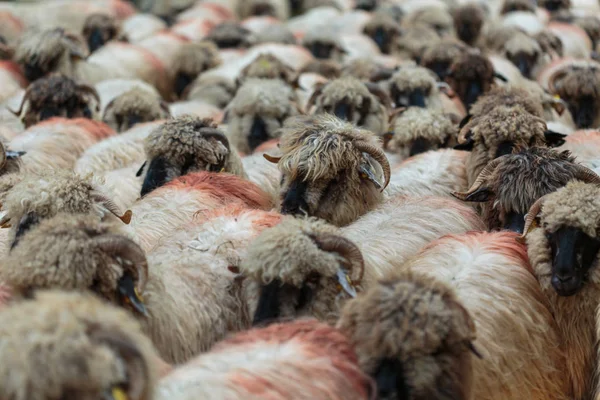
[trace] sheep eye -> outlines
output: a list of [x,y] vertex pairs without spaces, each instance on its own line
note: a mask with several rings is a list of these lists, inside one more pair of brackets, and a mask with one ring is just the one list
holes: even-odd
[[306,279],[306,282],[315,284],[319,282],[320,278],[320,276],[318,273],[314,272],[310,274],[309,274]]

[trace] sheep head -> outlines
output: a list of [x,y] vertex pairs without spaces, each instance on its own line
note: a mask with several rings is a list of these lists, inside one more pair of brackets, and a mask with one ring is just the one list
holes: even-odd
[[184,43],[177,52],[173,67],[173,71],[175,82],[174,86],[176,95],[180,98],[185,98],[190,86],[199,75],[207,70],[219,66],[222,62],[218,49],[214,43],[209,41],[195,43]]
[[105,108],[103,117],[103,121],[117,132],[121,133],[130,129],[137,124],[168,118],[170,117],[170,112],[167,104],[160,99],[143,89],[135,87],[110,101]]
[[246,79],[250,78],[269,79],[278,79],[291,85],[292,87],[297,85],[297,77],[293,68],[283,62],[275,56],[271,54],[261,54],[256,58],[242,70],[237,80],[238,87],[242,85]]
[[103,219],[107,213],[111,213],[125,223],[129,223],[132,215],[130,211],[123,213],[116,204],[97,188],[97,184],[91,178],[64,171],[54,171],[45,175],[28,175],[20,179],[3,195],[2,208],[6,212],[0,221],[0,226],[11,228],[12,247],[16,246],[22,235],[43,220],[50,218],[61,212],[75,214],[95,214],[97,219]]
[[551,286],[559,296],[573,296],[585,289],[585,284],[599,285],[600,276],[597,265],[597,255],[600,248],[600,239],[597,234],[600,223],[600,177],[591,171],[584,179],[570,182],[562,188],[539,199],[528,212],[522,240],[526,237],[531,261],[542,287],[549,290]]
[[450,119],[440,112],[416,107],[411,107],[393,116],[391,124],[391,132],[385,134],[391,136],[386,144],[386,150],[401,155],[403,159],[428,151],[447,147],[451,147],[455,144],[458,131]]
[[60,72],[73,77],[73,69],[75,60],[88,58],[89,52],[83,38],[79,36],[66,32],[62,27],[48,30],[31,32],[24,35],[16,50],[15,59],[22,67],[25,77],[31,82],[43,77],[52,72]]
[[453,16],[454,20],[454,27],[458,38],[469,46],[473,46],[477,41],[480,35],[485,19],[485,14],[481,6],[476,3],[466,3],[455,9]]
[[186,98],[190,99],[203,101],[222,109],[226,107],[233,98],[236,92],[236,88],[233,82],[226,78],[218,76],[200,76],[193,84],[188,91],[187,95],[183,94]]
[[321,221],[312,219],[304,220],[287,217],[279,225],[264,231],[254,240],[241,264],[240,274],[250,281],[248,289],[260,292],[254,313],[254,324],[270,322],[280,318],[293,318],[308,316],[327,321],[336,321],[341,303],[347,298],[356,296],[363,274],[364,264],[361,252],[356,245],[341,236],[336,228]]
[[317,59],[330,59],[338,62],[342,62],[346,52],[339,38],[337,33],[331,31],[328,29],[325,28],[317,30],[308,30],[302,41],[302,45]]
[[433,72],[423,67],[410,66],[398,69],[387,82],[390,96],[396,107],[417,107],[441,110],[442,108],[439,89],[439,85]]
[[396,70],[395,68],[390,68],[379,65],[376,61],[369,58],[356,58],[349,61],[343,65],[341,72],[341,76],[351,76],[362,81],[371,82],[379,82],[390,78]]
[[441,40],[439,36],[435,30],[429,26],[424,24],[418,24],[414,25],[410,25],[404,28],[401,36],[394,41],[392,46],[391,55],[404,59],[410,59],[419,63],[423,55],[427,48],[433,45]]
[[[20,157],[27,153],[23,152],[12,151],[4,144],[5,142],[0,135],[0,176],[6,175],[12,173],[18,172],[20,169]],[[1,187],[0,192],[2,192]]]
[[25,297],[30,296],[32,292],[41,289],[59,289],[71,291],[92,291],[109,301],[141,315],[146,315],[146,309],[142,297],[148,277],[148,267],[143,250],[131,240],[120,234],[114,225],[100,222],[94,216],[59,213],[55,217],[43,221],[25,234],[6,259],[0,274],[2,280],[11,286],[17,294]]
[[568,151],[558,152],[554,150],[540,147],[534,147],[527,149],[520,149],[515,153],[502,156],[490,162],[479,175],[469,190],[463,193],[454,193],[455,197],[465,201],[483,203],[483,215],[490,230],[506,229],[522,233],[525,225],[525,215],[536,200],[558,189],[574,179],[585,180],[589,175],[589,170],[577,163]]
[[435,31],[439,37],[448,37],[454,35],[454,20],[447,8],[436,6],[428,6],[426,7],[422,7],[408,15],[407,15],[405,23],[409,25],[416,25],[421,24],[429,27]]
[[337,61],[329,60],[316,59],[306,64],[305,64],[299,72],[299,74],[308,73],[315,73],[320,75],[327,79],[332,80],[337,78],[341,76],[341,66]]
[[492,87],[496,76],[493,65],[489,59],[483,55],[472,52],[464,54],[453,62],[447,75],[446,80],[450,86],[464,104],[466,109],[469,110],[472,104],[482,95],[488,92]]
[[93,87],[83,84],[78,84],[66,76],[59,74],[53,74],[45,78],[42,78],[30,84],[26,90],[19,109],[14,112],[22,121],[26,128],[53,117],[76,118],[92,118],[96,116],[99,110],[100,100],[98,93]]
[[390,54],[394,41],[401,36],[402,32],[400,26],[400,24],[388,15],[379,13],[374,15],[372,19],[366,24],[363,30],[363,33],[372,39],[377,45],[383,54]]
[[281,186],[282,210],[283,214],[306,214],[324,219],[337,226],[341,226],[349,224],[381,202],[383,189],[388,185],[390,178],[390,168],[389,163],[375,136],[371,132],[360,129],[331,115],[320,115],[299,117],[289,120],[284,126],[280,144],[282,156],[278,158],[268,157],[272,162],[277,162],[283,176]]
[[551,93],[557,95],[566,102],[571,113],[574,121],[578,128],[583,129],[596,127],[600,125],[600,64],[591,61],[567,65],[553,73],[548,82],[548,88]]
[[284,21],[288,19],[290,11],[287,2],[279,2],[272,0],[248,0],[238,3],[238,13],[241,20],[254,16],[269,16]]
[[468,47],[458,40],[451,38],[446,38],[426,49],[421,60],[420,65],[434,72],[441,81],[445,79],[448,72],[453,61],[467,51]]
[[524,89],[517,86],[508,85],[506,86],[498,86],[493,88],[485,95],[480,97],[472,106],[470,112],[472,116],[484,116],[488,114],[498,106],[511,107],[520,106],[528,113],[534,116],[540,117],[544,117],[544,110],[542,104],[533,97],[531,93]]
[[236,95],[227,108],[228,133],[233,144],[239,151],[248,154],[254,151],[258,146],[267,141],[279,137],[279,131],[286,119],[301,113],[297,103],[296,94],[290,86],[279,80],[250,78],[241,86]]
[[243,167],[237,153],[231,149],[229,141],[225,135],[211,119],[203,119],[187,115],[169,120],[152,131],[145,141],[145,149],[147,160],[140,170],[139,174],[146,173],[142,186],[141,197],[176,178],[192,172],[204,171],[217,172],[223,171],[243,176]]
[[257,41],[253,33],[238,23],[227,21],[215,26],[204,39],[205,40],[213,42],[219,49],[242,48],[247,48],[252,46]]
[[68,293],[57,291],[45,291],[37,294],[34,299],[25,300],[6,309],[0,317],[0,339],[4,345],[0,351],[1,364],[0,371],[0,397],[14,400],[71,399],[75,398],[83,400],[108,399],[149,400],[153,398],[153,385],[157,374],[155,362],[158,358],[150,342],[143,333],[138,323],[123,311],[108,305],[91,294]]
[[523,77],[530,79],[532,79],[533,73],[535,69],[542,60],[543,54],[542,49],[537,40],[524,33],[519,32],[506,42],[504,46],[504,56],[519,69]]
[[388,113],[391,107],[391,102],[387,93],[374,83],[364,83],[353,77],[342,77],[328,83],[316,89],[308,102],[307,111],[314,105],[314,114],[328,113],[353,124],[376,133],[383,133],[387,128]]
[[407,271],[399,274],[393,278],[381,281],[359,297],[347,302],[336,327],[348,336],[355,347],[362,370],[370,374],[377,383],[379,398],[425,399],[470,399],[473,370],[471,352],[478,355],[472,343],[475,339],[475,325],[471,317],[448,286],[430,277]]
[[571,5],[571,0],[540,0],[536,3],[538,3],[538,7],[543,8],[551,12],[556,12],[570,9]]
[[557,59],[563,57],[564,52],[564,48],[562,40],[554,33],[546,28],[534,36],[541,48],[543,52],[548,55],[552,59]]
[[100,48],[110,41],[117,40],[120,34],[120,24],[114,17],[106,14],[91,14],[86,18],[82,32],[84,38],[85,38],[89,51],[92,53]]
[[512,12],[518,12],[516,11],[536,13],[537,4],[537,0],[505,0],[499,13],[502,15]]

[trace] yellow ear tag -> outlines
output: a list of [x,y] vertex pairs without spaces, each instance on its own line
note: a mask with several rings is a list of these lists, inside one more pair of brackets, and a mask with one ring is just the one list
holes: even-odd
[[114,387],[111,392],[112,396],[112,400],[128,400],[128,396],[124,390],[119,387]]
[[225,168],[223,167],[219,172],[222,173],[220,172],[224,172]]
[[560,100],[561,99],[559,95],[557,94],[556,94],[552,97],[556,100]]
[[135,289],[134,287],[134,292],[139,301],[143,303],[143,298],[138,291],[137,286]]

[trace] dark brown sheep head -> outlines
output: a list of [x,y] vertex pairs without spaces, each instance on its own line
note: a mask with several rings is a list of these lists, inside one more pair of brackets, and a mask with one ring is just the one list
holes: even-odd
[[502,7],[500,12],[502,15],[511,12],[515,12],[519,11],[524,12],[531,12],[535,14],[537,6],[537,0],[505,0]]
[[240,265],[240,272],[248,281],[243,283],[249,286],[247,290],[260,293],[256,305],[251,305],[254,316],[253,321],[254,325],[288,318],[313,317],[333,324],[339,315],[341,305],[359,291],[364,269],[364,262],[361,252],[355,244],[341,236],[337,228],[315,219],[298,219],[287,217],[278,225],[262,232],[252,243],[246,256]]
[[199,75],[209,69],[214,68],[220,65],[222,61],[217,47],[212,41],[204,41],[197,43],[186,43],[181,46],[177,53],[173,67],[173,74],[175,81],[174,86],[176,95],[180,98],[185,98],[191,84]]
[[265,16],[278,17],[277,12],[277,6],[275,5],[273,0],[245,0],[245,1],[238,3],[238,13],[241,20],[254,16]]
[[397,274],[394,278],[382,280],[356,299],[347,301],[336,327],[348,336],[355,347],[362,370],[370,374],[377,383],[377,398],[414,400],[425,399],[470,399],[473,372],[472,354],[479,355],[473,344],[476,335],[474,321],[449,287],[433,278],[407,271]]
[[69,291],[84,291],[91,290],[115,305],[119,305],[136,313],[146,315],[146,310],[142,297],[148,277],[148,267],[145,255],[142,249],[130,239],[118,233],[117,226],[99,222],[95,216],[59,213],[55,217],[43,221],[24,235],[5,261],[0,276],[18,295],[25,297],[40,289],[59,289]]
[[571,0],[538,0],[538,7],[543,8],[551,12],[556,12],[564,10],[567,10],[571,8]]
[[110,41],[117,40],[120,34],[120,24],[114,17],[104,14],[90,14],[85,21],[82,33],[88,46],[89,51],[92,53],[100,48]]
[[480,35],[485,19],[485,14],[480,5],[476,3],[469,3],[461,6],[456,9],[453,14],[455,30],[458,38],[468,45],[473,46],[477,41]]
[[453,62],[447,75],[446,80],[450,86],[464,104],[466,109],[469,110],[472,104],[482,95],[488,92],[494,84],[495,73],[493,65],[489,59],[483,55],[472,52],[464,54]]
[[281,157],[266,157],[273,162],[277,162],[282,175],[281,191],[283,214],[316,216],[338,226],[347,225],[370,210],[382,201],[382,192],[390,181],[390,166],[378,140],[373,133],[358,128],[329,114],[321,114],[312,116],[303,116],[290,119],[283,127],[280,145]]
[[566,102],[576,125],[579,129],[594,128],[600,126],[600,64],[590,61],[567,65],[557,71],[549,78],[548,87],[550,93],[557,95]]
[[433,71],[441,81],[444,81],[449,70],[453,62],[467,51],[468,47],[463,43],[453,38],[446,38],[441,41],[427,48],[421,59],[420,65]]
[[139,88],[133,88],[112,100],[106,105],[102,120],[117,132],[121,133],[130,129],[137,124],[163,119],[170,117],[170,112],[167,104],[157,97],[143,89]]
[[251,47],[255,43],[256,39],[253,33],[236,22],[227,21],[215,26],[204,39],[212,42],[220,49],[243,48]]
[[533,204],[540,198],[560,188],[572,180],[589,180],[590,173],[588,169],[575,162],[575,158],[567,151],[560,152],[550,149],[538,147],[534,147],[526,149],[517,149],[515,153],[502,156],[492,161],[485,167],[469,190],[464,193],[453,193],[458,198],[464,201],[484,203],[482,208],[483,216],[490,230],[506,229],[522,233],[525,225],[525,215]]
[[60,72],[69,76],[73,76],[74,61],[81,59],[85,59],[90,54],[84,40],[81,36],[66,32],[63,28],[56,28],[42,31],[33,31],[25,34],[18,45],[16,50],[15,57],[16,62],[22,67],[25,77],[31,82],[43,77],[52,72]]
[[[141,197],[176,178],[194,172],[202,171],[219,172],[224,171],[234,173],[241,172],[236,169],[232,171],[231,158],[233,157],[229,142],[225,135],[211,119],[202,119],[188,115],[169,120],[158,127],[146,138],[145,149],[147,160],[137,174],[146,173],[142,186]],[[241,169],[241,164],[236,166]]]
[[399,23],[389,16],[378,12],[365,26],[363,30],[363,33],[371,38],[377,45],[383,54],[390,54],[392,49],[392,45],[397,38],[401,36],[401,29]]
[[100,100],[98,93],[93,87],[83,84],[78,84],[72,79],[60,74],[54,74],[45,78],[40,79],[30,84],[27,88],[20,106],[18,110],[14,112],[27,128],[37,123],[54,117],[75,118],[95,118],[99,110]]

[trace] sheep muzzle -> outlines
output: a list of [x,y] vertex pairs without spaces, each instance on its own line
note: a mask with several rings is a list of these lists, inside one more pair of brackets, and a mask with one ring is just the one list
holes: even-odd
[[587,129],[592,127],[596,118],[596,100],[590,97],[585,97],[576,102],[571,103],[569,107],[576,125],[580,129]]
[[308,214],[309,210],[308,204],[304,198],[308,187],[308,184],[300,179],[294,179],[291,183],[283,198],[281,206],[281,213],[284,214],[296,215],[301,214]]
[[522,234],[524,229],[525,223],[525,216],[523,213],[511,212],[506,215],[504,219],[505,219],[503,228],[506,230],[512,231],[517,233]]
[[382,399],[406,399],[410,398],[410,389],[408,386],[404,376],[402,362],[396,358],[385,358],[380,361],[377,370],[373,375],[377,385],[378,394],[377,398]]
[[253,151],[259,146],[270,139],[267,126],[263,119],[259,116],[256,116],[253,121],[252,125],[250,129],[249,135],[247,140],[250,148]]

